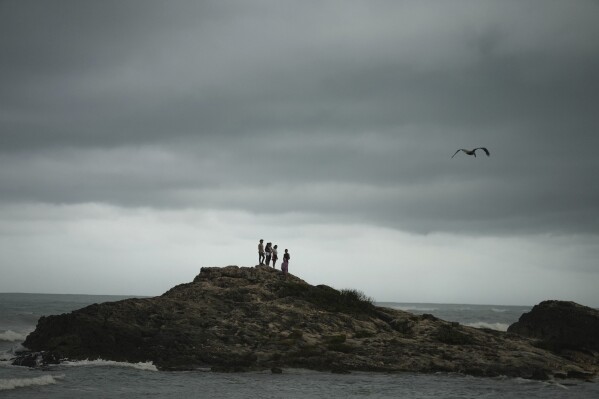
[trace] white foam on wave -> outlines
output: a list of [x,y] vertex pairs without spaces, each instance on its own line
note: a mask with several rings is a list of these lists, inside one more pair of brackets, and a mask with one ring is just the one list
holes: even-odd
[[47,385],[56,384],[58,379],[64,378],[64,375],[42,375],[44,376],[29,378],[22,378],[0,379],[0,391],[5,390],[9,390],[31,386],[42,386]]
[[14,354],[9,352],[10,351],[0,351],[0,365],[4,365],[6,363],[10,361],[14,358]]
[[559,388],[563,390],[567,390],[571,389],[567,386],[562,384],[561,383],[554,380],[542,381],[523,378],[519,377],[513,378],[506,377],[506,379],[510,379],[520,384],[525,385],[538,385],[549,386]]
[[151,361],[134,363],[113,361],[106,360],[100,359],[94,360],[68,361],[61,362],[61,365],[70,366],[90,366],[113,367],[119,367],[132,368],[140,370],[151,371],[158,371],[155,365]]
[[16,353],[28,350],[20,344],[15,344],[10,348],[4,351],[0,351],[0,363],[12,360],[16,355]]
[[29,333],[30,332],[17,332],[10,330],[5,330],[4,332],[0,332],[0,341],[16,342],[17,341],[24,341]]
[[477,322],[474,322],[470,323],[466,323],[465,325],[476,328],[484,328],[491,329],[499,331],[507,331],[509,324],[501,323],[497,323]]
[[429,307],[410,306],[394,305],[390,307],[392,308],[404,311],[414,312],[428,312],[437,311],[438,309],[439,308]]

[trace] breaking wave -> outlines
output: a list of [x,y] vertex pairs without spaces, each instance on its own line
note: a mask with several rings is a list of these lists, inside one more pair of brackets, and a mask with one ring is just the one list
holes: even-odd
[[433,312],[439,310],[438,308],[432,307],[415,306],[411,306],[407,305],[408,306],[398,305],[394,305],[396,306],[391,306],[392,308],[404,311],[413,312]]
[[13,389],[31,386],[41,386],[45,385],[56,384],[58,379],[64,378],[64,375],[55,376],[51,375],[43,375],[43,376],[31,378],[20,378],[4,379],[0,379],[0,391],[5,390],[11,390]]
[[114,367],[119,367],[132,368],[140,370],[151,371],[159,371],[156,367],[151,361],[134,363],[122,362],[99,359],[95,360],[67,361],[61,362],[61,365],[70,366],[91,366]]
[[24,333],[21,333],[10,330],[7,330],[3,332],[0,332],[0,341],[16,342],[17,341],[24,341],[29,333],[28,332]]
[[477,322],[473,322],[469,323],[465,323],[465,325],[476,328],[484,328],[491,329],[499,331],[507,331],[509,324],[501,323],[497,323]]

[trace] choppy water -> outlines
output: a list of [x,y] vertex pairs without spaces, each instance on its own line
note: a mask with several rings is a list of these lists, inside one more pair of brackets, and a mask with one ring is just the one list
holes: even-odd
[[531,310],[531,306],[508,306],[486,305],[458,304],[432,304],[383,302],[378,305],[407,311],[416,314],[432,314],[441,319],[449,321],[456,321],[468,326],[479,328],[488,328],[501,331],[506,331],[509,326],[518,320],[522,314]]
[[[412,374],[356,373],[341,375],[303,370],[284,370],[284,374],[276,375],[266,372],[231,374],[202,371],[186,372],[160,372],[150,363],[129,364],[92,359],[84,362],[65,363],[42,370],[11,366],[8,361],[29,332],[33,330],[39,316],[67,312],[94,303],[119,300],[125,297],[104,296],[18,294],[0,294],[0,398],[98,398],[117,397],[140,398],[144,397],[167,398],[195,397],[202,398],[449,398],[599,398],[599,383],[586,383],[577,381],[541,382],[503,378],[488,379],[452,374]],[[402,309],[415,313],[429,313],[443,319],[474,326],[504,330],[530,307],[470,305],[381,303],[380,305]]]

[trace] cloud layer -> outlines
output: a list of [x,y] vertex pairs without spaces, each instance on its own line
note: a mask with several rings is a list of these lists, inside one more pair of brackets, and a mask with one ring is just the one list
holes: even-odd
[[[448,2],[331,1],[320,5],[311,2],[235,1],[172,2],[62,1],[56,3],[5,1],[0,3],[0,201],[5,221],[20,207],[98,205],[129,210],[148,209],[162,212],[197,211],[291,218],[298,224],[358,225],[406,233],[469,237],[535,237],[555,234],[575,244],[582,238],[597,241],[599,230],[599,185],[594,183],[599,161],[594,152],[599,143],[599,116],[595,108],[599,101],[599,6],[596,1],[559,2]],[[492,156],[467,157],[463,152],[450,159],[457,148],[489,147]]]

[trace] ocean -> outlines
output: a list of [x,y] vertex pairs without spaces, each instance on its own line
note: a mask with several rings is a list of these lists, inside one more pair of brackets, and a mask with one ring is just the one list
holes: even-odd
[[[545,398],[599,398],[599,384],[579,381],[555,381],[543,382],[509,378],[481,378],[447,373],[425,374],[404,373],[398,374],[355,372],[344,375],[297,369],[285,369],[282,375],[268,372],[232,373],[216,373],[205,370],[185,372],[161,372],[151,363],[122,363],[98,359],[66,363],[41,369],[31,369],[10,365],[9,359],[19,350],[27,334],[33,330],[40,316],[64,313],[95,303],[120,300],[127,296],[54,295],[50,294],[0,294],[0,398],[143,398],[328,398]],[[378,305],[406,310],[416,314],[428,313],[445,320],[458,322],[475,327],[491,328],[504,331],[531,307],[445,304],[417,304],[386,302]]]

